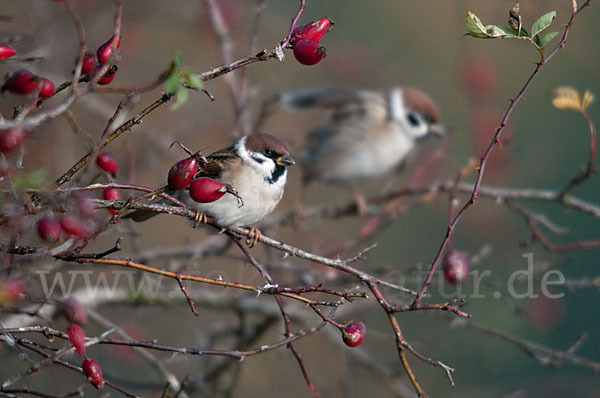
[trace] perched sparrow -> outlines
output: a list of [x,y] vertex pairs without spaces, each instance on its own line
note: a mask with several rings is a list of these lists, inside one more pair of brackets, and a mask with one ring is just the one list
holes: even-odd
[[287,172],[286,167],[295,164],[286,147],[279,139],[267,134],[256,133],[241,138],[232,146],[213,153],[206,157],[206,163],[203,174],[233,187],[242,200],[241,204],[234,195],[225,195],[212,203],[196,203],[190,200],[185,201],[198,210],[204,212],[222,226],[232,227],[251,226],[260,221],[272,212],[282,198],[287,178]]
[[[212,203],[197,203],[191,199],[188,192],[184,190],[177,191],[177,196],[191,207],[213,218],[215,222],[224,227],[252,226],[271,213],[282,198],[287,177],[286,167],[295,164],[286,147],[279,139],[267,134],[255,133],[241,138],[232,146],[218,151],[202,158],[200,173],[196,177],[206,176],[231,186],[238,196],[226,194]],[[142,221],[152,216],[146,212],[137,211],[127,216],[137,221]]]
[[285,109],[304,109],[313,107],[328,108],[334,110],[329,119],[309,134],[306,152],[302,160],[304,177],[305,182],[315,181],[338,182],[351,185],[361,180],[380,176],[399,166],[413,150],[418,140],[432,133],[443,134],[439,111],[431,98],[419,89],[408,87],[398,87],[385,92],[335,88],[317,88],[301,89],[281,94],[276,101]]

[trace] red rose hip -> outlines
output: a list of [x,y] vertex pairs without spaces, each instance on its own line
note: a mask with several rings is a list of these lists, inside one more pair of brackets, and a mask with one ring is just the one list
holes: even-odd
[[201,177],[193,180],[190,185],[190,197],[195,201],[201,203],[208,203],[216,201],[224,195],[227,192],[225,184],[208,177]]
[[169,190],[175,190],[184,189],[189,186],[193,178],[197,172],[198,166],[198,160],[194,155],[185,159],[183,159],[174,164],[169,171],[167,180]]
[[9,91],[16,94],[28,94],[34,91],[38,86],[39,82],[39,78],[32,73],[26,70],[19,70],[9,75],[5,83],[2,88],[2,91]]
[[326,49],[315,42],[307,40],[300,40],[294,47],[294,55],[297,60],[302,64],[307,65],[312,65],[316,64],[322,60],[326,55]]
[[112,46],[114,41],[116,41],[116,48],[118,49],[120,46],[120,37],[115,37],[113,36],[107,41],[100,46],[99,46],[97,50],[97,54],[98,62],[102,64],[104,63],[112,56],[113,52]]
[[55,86],[53,82],[46,78],[42,78],[40,82],[39,98],[45,98],[43,99],[49,98],[54,94]]
[[[120,200],[120,194],[118,190],[113,188],[108,188],[103,191],[103,199],[108,200]],[[113,215],[117,214],[119,210],[115,209],[109,208],[107,210]]]
[[82,364],[82,368],[84,373],[88,380],[96,389],[101,390],[104,386],[104,382],[101,368],[99,364],[95,359],[91,358],[86,358]]
[[97,83],[100,85],[106,85],[110,83],[114,80],[114,78],[116,75],[116,66],[112,65],[114,66],[100,78]]
[[82,64],[81,73],[84,75],[93,75],[95,68],[96,63],[97,65],[97,59],[95,54],[91,52],[87,51],[84,55],[83,61]]
[[358,321],[351,321],[345,325],[342,331],[343,340],[346,345],[350,347],[355,347],[361,344],[365,336],[366,332],[366,327],[362,322]]
[[301,40],[307,40],[312,41],[317,43],[321,40],[324,35],[334,23],[326,17],[323,17],[318,20],[314,21],[302,26],[294,28],[292,35],[290,39],[290,44],[294,45]]
[[16,51],[12,47],[5,44],[1,44],[0,47],[0,59],[4,59],[9,58],[15,55],[16,53]]
[[25,128],[18,126],[0,132],[0,152],[5,154],[9,153],[13,151],[21,145],[25,139],[27,134]]
[[468,275],[468,261],[465,253],[457,250],[451,249],[445,256],[443,262],[443,270],[444,276],[447,282],[454,284],[459,283],[466,279]]
[[81,325],[73,323],[68,326],[67,331],[68,336],[70,341],[79,355],[84,356],[86,351],[85,342],[85,331]]
[[99,152],[96,159],[96,163],[99,168],[109,173],[113,176],[116,176],[118,169],[118,163],[114,156],[107,152]]
[[53,243],[57,242],[60,237],[61,227],[59,221],[52,217],[42,217],[37,224],[37,231],[40,238],[47,242]]
[[60,224],[63,231],[68,235],[73,237],[77,239],[81,239],[88,238],[91,234],[89,227],[81,220],[69,214],[65,213],[60,218]]

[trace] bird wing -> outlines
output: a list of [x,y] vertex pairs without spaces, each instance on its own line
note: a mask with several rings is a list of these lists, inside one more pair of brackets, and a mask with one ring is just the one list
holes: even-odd
[[303,88],[282,93],[277,98],[279,103],[285,108],[292,109],[303,109],[316,107],[321,108],[339,109],[352,104],[356,104],[362,102],[363,94],[361,91],[350,88],[343,88],[330,87],[326,88]]
[[233,146],[215,152],[205,157],[203,157],[200,166],[200,176],[204,176],[218,179],[225,170],[229,170],[231,161],[239,159],[239,157],[235,154]]

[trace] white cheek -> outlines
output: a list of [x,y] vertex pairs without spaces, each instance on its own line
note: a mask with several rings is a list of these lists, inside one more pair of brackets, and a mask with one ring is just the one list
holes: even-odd
[[402,90],[398,88],[394,88],[388,92],[388,98],[390,117],[393,120],[400,122],[405,121],[406,111],[404,104],[404,100]]
[[[244,163],[248,164],[264,176],[266,177],[270,177],[275,168],[275,164],[273,161],[262,154],[257,152],[252,152],[247,151],[244,145],[246,137],[241,138],[236,145],[236,151],[238,155],[242,159]],[[254,159],[253,156],[262,160],[262,162],[259,162]]]

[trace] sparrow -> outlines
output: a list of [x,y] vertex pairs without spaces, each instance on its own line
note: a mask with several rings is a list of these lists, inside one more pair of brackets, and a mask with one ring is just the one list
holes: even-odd
[[365,179],[376,178],[398,167],[415,148],[418,141],[433,133],[442,135],[444,130],[440,122],[440,113],[434,101],[421,90],[411,87],[396,87],[386,92],[337,88],[311,88],[282,93],[279,100],[284,109],[305,109],[313,107],[329,108],[333,111],[330,117],[322,124],[308,134],[306,149],[302,161],[305,182],[319,181],[351,183]]
[[[217,224],[223,227],[250,227],[261,221],[273,211],[282,198],[287,179],[287,167],[295,163],[284,143],[272,135],[260,133],[254,133],[241,138],[231,146],[217,151],[201,158],[199,172],[195,177],[210,177],[231,187],[236,195],[225,195],[213,202],[207,203],[198,203],[193,201],[186,190],[178,190],[174,195],[201,214],[211,217]],[[142,221],[149,217],[141,214],[128,216],[136,221]],[[250,228],[254,234],[254,244],[258,239],[260,232],[255,228]],[[197,221],[201,220],[203,216],[199,216]]]
[[267,101],[263,111],[263,118],[272,112],[272,105],[276,104],[286,110],[290,111],[314,108],[322,108],[332,110],[326,120],[307,135],[305,150],[301,160],[304,183],[318,182],[338,183],[352,188],[358,207],[364,209],[365,204],[354,187],[362,181],[379,177],[399,167],[415,149],[417,142],[431,134],[443,135],[444,129],[440,122],[440,113],[436,104],[429,96],[419,89],[411,87],[396,87],[386,91],[378,91],[342,88],[306,88],[285,92]]

